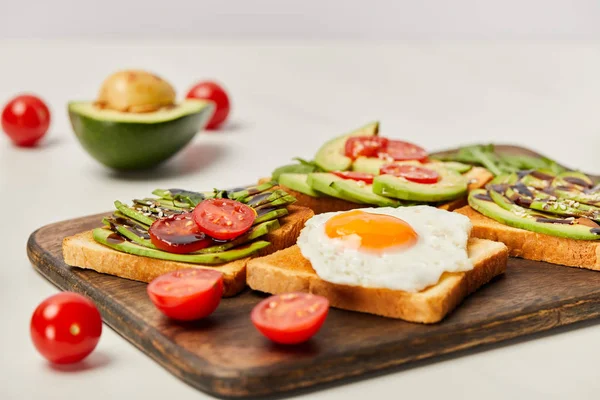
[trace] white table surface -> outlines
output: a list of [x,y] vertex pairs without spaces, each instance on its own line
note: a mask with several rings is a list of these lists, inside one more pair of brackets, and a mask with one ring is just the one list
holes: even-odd
[[[36,92],[48,101],[54,117],[50,133],[38,149],[17,149],[4,137],[0,138],[0,209],[4,210],[0,232],[1,264],[0,399],[120,399],[143,398],[199,399],[208,397],[178,380],[106,326],[96,351],[80,367],[61,369],[53,368],[36,353],[29,339],[29,318],[36,305],[57,290],[33,270],[24,250],[29,233],[47,223],[109,210],[116,199],[127,200],[158,187],[212,188],[215,184],[225,187],[254,181],[295,156],[311,157],[323,140],[379,118],[384,135],[411,140],[433,150],[474,142],[520,143],[582,170],[599,173],[600,117],[600,43],[564,42],[381,43],[187,42],[183,41],[133,42],[107,41],[0,41],[0,102],[23,90]],[[67,100],[93,98],[102,79],[114,70],[129,67],[149,68],[171,80],[181,96],[196,79],[215,78],[225,83],[233,99],[231,122],[223,131],[199,134],[193,143],[160,170],[150,173],[116,174],[100,166],[83,151],[72,134],[65,111]],[[600,325],[588,324],[573,329],[428,363],[371,379],[358,381],[301,396],[308,399],[418,398],[473,399],[526,398],[530,399],[597,398],[600,387],[598,364]]]

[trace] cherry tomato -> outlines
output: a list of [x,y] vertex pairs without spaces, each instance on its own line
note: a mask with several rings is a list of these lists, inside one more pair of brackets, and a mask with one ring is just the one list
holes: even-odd
[[358,172],[348,171],[333,171],[333,174],[344,179],[349,179],[364,182],[368,184],[372,184],[373,182],[374,176],[371,174]]
[[318,332],[325,320],[329,309],[329,302],[327,298],[316,295],[304,293],[289,293],[268,297],[254,307],[251,314],[251,319],[256,328],[264,335],[272,341],[283,344],[295,344],[307,341]]
[[222,273],[215,270],[192,268],[174,271],[160,276],[149,283],[147,287],[147,292],[154,305],[167,316],[175,320],[186,321],[196,320],[207,316],[213,313],[219,305],[223,292],[223,282]]
[[227,119],[230,111],[230,102],[227,94],[223,88],[217,83],[209,81],[205,81],[197,84],[190,89],[186,96],[189,99],[195,99],[210,100],[215,103],[215,111],[211,119],[207,125],[207,129],[215,129]]
[[92,301],[81,295],[70,292],[62,292],[48,298],[38,305],[32,316],[30,324],[30,334],[34,345],[41,354],[51,362],[59,364],[73,363],[82,360],[92,352],[98,344],[102,330],[102,321],[100,313]]
[[193,217],[202,232],[213,238],[220,240],[227,240],[232,239],[248,231],[252,226],[256,217],[256,212],[250,207],[240,202],[228,199],[207,199],[198,204],[193,212]]
[[28,147],[34,146],[46,133],[49,127],[51,118],[49,109],[41,99],[32,95],[21,95],[12,99],[3,109],[1,120],[1,124],[4,131],[17,146]]
[[345,156],[355,159],[360,156],[371,157],[376,157],[378,153],[387,145],[388,139],[376,136],[359,136],[355,137],[352,137],[347,140],[345,146]]
[[380,158],[400,161],[417,160],[423,162],[427,160],[428,153],[421,147],[408,142],[396,140],[389,140],[386,146],[377,154]]
[[194,252],[209,246],[215,242],[203,232],[202,232],[194,220],[191,213],[187,213],[156,220],[150,227],[148,231],[150,236],[151,241],[158,249],[172,253],[183,254]]
[[404,178],[413,182],[425,184],[432,184],[439,181],[439,174],[435,170],[413,165],[386,164],[382,166],[380,170],[381,174],[386,174]]

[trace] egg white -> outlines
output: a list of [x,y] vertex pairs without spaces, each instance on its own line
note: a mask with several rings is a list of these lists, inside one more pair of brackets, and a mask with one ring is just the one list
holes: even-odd
[[474,267],[467,254],[467,244],[472,226],[468,217],[429,206],[414,206],[394,208],[389,207],[360,209],[365,212],[388,215],[402,219],[411,226],[418,235],[418,240],[412,247],[389,249],[379,254],[359,249],[360,237],[354,235],[345,239],[331,238],[325,233],[325,224],[332,217],[343,212],[336,212],[320,214],[309,219],[300,234],[297,243],[304,257],[308,259],[321,279],[337,284],[417,292],[437,283],[444,272],[468,271]]

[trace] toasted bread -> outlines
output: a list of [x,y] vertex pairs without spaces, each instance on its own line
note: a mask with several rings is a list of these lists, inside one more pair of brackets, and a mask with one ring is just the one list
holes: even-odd
[[[294,196],[297,200],[296,205],[307,207],[313,210],[315,214],[319,214],[327,212],[347,211],[360,208],[369,207],[369,205],[359,204],[336,198],[327,196],[319,197],[313,197],[296,191],[284,186],[281,186],[282,189]],[[487,169],[480,167],[474,167],[464,175],[470,181],[468,189],[473,190],[482,187],[494,177]],[[438,206],[438,207],[449,211],[465,206],[467,202],[466,196],[457,199]],[[261,178],[258,183],[263,183],[269,181],[269,178]]]
[[[82,268],[91,269],[101,273],[109,274],[133,280],[148,282],[160,275],[174,270],[193,267],[215,269],[223,272],[224,282],[224,297],[233,296],[245,288],[246,266],[251,257],[216,266],[210,266],[162,260],[134,255],[116,251],[96,242],[93,238],[91,230],[63,239],[63,256],[66,264]],[[288,206],[290,214],[280,219],[281,227],[265,236],[265,240],[270,241],[271,245],[262,250],[258,255],[265,255],[290,246],[294,244],[305,222],[314,215],[309,208],[295,206]]]
[[563,238],[512,227],[503,224],[481,214],[469,206],[467,206],[454,211],[469,217],[473,226],[471,234],[474,237],[502,242],[508,247],[510,256],[568,266],[596,270],[600,270],[600,241],[591,241]]
[[479,239],[470,239],[468,245],[469,257],[475,266],[471,271],[456,273],[445,273],[437,284],[417,293],[386,289],[339,285],[322,280],[313,269],[310,262],[303,257],[297,245],[274,253],[268,256],[252,259],[247,266],[247,283],[252,289],[268,293],[277,294],[296,291],[312,293],[327,297],[333,307],[422,323],[435,323],[440,321],[460,303],[465,297],[505,271],[508,254],[505,244]]

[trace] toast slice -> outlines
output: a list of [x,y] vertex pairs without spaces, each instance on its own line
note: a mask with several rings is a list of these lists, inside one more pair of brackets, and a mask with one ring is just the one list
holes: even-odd
[[321,295],[327,297],[333,307],[372,314],[414,322],[429,324],[439,322],[460,303],[465,297],[505,271],[508,255],[507,247],[501,243],[473,238],[468,242],[468,254],[474,265],[473,269],[467,272],[445,273],[437,284],[416,293],[378,288],[370,288],[335,284],[320,279],[307,259],[303,257],[297,245],[274,253],[268,256],[251,260],[247,266],[247,283],[252,289],[268,293],[275,294],[298,291]]
[[[217,269],[223,273],[224,285],[224,297],[234,296],[245,288],[246,280],[246,266],[251,257],[238,260],[217,266],[210,266],[162,260],[134,255],[117,251],[98,243],[93,238],[91,230],[70,237],[66,237],[63,241],[63,257],[66,264],[85,269],[92,269],[98,272],[138,281],[149,282],[159,275],[180,269],[191,267]],[[288,216],[280,218],[281,227],[265,236],[265,240],[270,241],[271,245],[261,250],[257,256],[263,256],[295,244],[297,238],[306,221],[315,214],[308,208],[296,206],[288,206]]]
[[589,241],[564,238],[538,233],[505,225],[481,214],[469,206],[467,206],[454,211],[469,217],[472,223],[471,235],[475,237],[497,241],[504,243],[508,248],[510,256],[568,266],[596,270],[600,270],[600,241]]
[[[316,198],[293,190],[285,186],[281,186],[282,189],[294,196],[297,200],[296,205],[307,207],[313,210],[315,214],[319,214],[327,212],[347,211],[360,208],[369,207],[369,205],[359,204],[336,198],[327,196]],[[494,177],[487,169],[480,167],[474,167],[464,175],[470,182],[467,190],[474,190],[482,187]],[[464,197],[443,204],[437,207],[450,211],[467,205],[467,199],[465,195]],[[262,178],[259,183],[269,181],[269,178]]]

